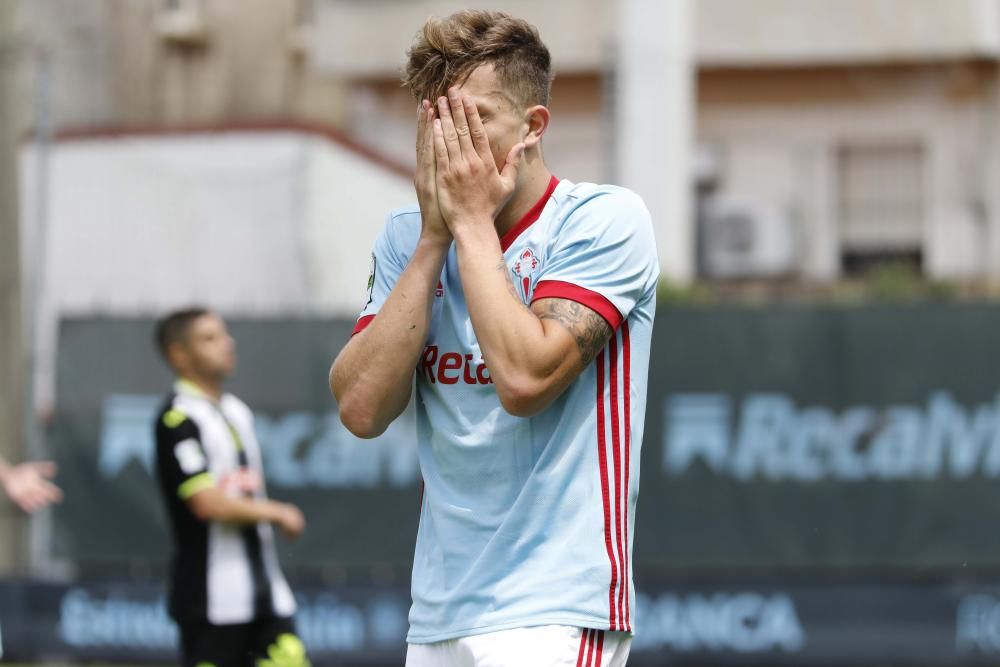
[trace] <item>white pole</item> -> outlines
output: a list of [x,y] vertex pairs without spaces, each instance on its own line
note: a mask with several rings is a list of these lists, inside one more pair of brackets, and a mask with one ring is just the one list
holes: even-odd
[[620,184],[637,192],[645,201],[652,215],[657,238],[657,248],[663,277],[675,284],[685,284],[694,279],[696,270],[691,167],[693,150],[694,62],[692,54],[693,4],[690,0],[619,0],[615,117],[617,141],[616,160]]

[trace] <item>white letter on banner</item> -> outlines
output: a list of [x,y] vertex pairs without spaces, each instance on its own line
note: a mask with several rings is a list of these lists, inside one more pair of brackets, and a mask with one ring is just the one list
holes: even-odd
[[745,592],[734,595],[724,606],[726,610],[726,620],[725,625],[727,629],[730,648],[741,653],[750,653],[757,652],[763,649],[766,643],[766,638],[763,633],[764,628],[762,623],[764,602],[760,595],[753,593]]
[[664,399],[663,458],[663,469],[669,475],[681,475],[700,458],[714,472],[724,471],[729,452],[730,402],[727,396],[719,394],[678,394]]
[[992,409],[993,421],[993,429],[988,450],[985,454],[983,464],[983,474],[988,477],[994,478],[1000,476],[1000,394],[994,400]]
[[372,443],[356,437],[345,428],[336,413],[328,413],[321,421],[323,426],[322,435],[312,443],[306,466],[306,475],[310,483],[321,488],[375,488],[380,482],[380,472],[378,450]]
[[989,595],[979,594],[965,596],[960,602],[957,609],[956,626],[956,648],[958,652],[963,653],[978,651],[990,652],[993,648],[988,636],[988,622],[991,611],[997,607],[997,600]]
[[798,618],[793,600],[787,594],[778,594],[771,597],[765,607],[761,623],[765,635],[769,637],[771,646],[776,649],[780,647],[789,652],[796,652],[801,650],[806,642],[805,633]]
[[920,436],[923,424],[919,410],[911,407],[897,406],[886,411],[887,425],[874,436],[869,459],[870,467],[877,477],[884,480],[901,479],[914,476],[919,459]]
[[768,479],[777,480],[783,477],[784,462],[781,460],[782,442],[787,436],[788,426],[794,415],[794,405],[787,397],[779,395],[755,394],[749,396],[744,403],[737,440],[736,451],[732,463],[734,476],[741,479],[750,479],[762,472]]
[[965,410],[960,406],[945,392],[937,392],[929,399],[927,434],[922,463],[922,471],[925,477],[936,478],[942,474],[942,459],[947,457],[949,471],[953,477],[963,479],[972,475],[994,433],[994,416],[989,406],[982,406],[976,410],[971,420]]
[[830,468],[829,462],[830,452],[836,440],[834,421],[831,411],[826,408],[817,407],[805,410],[798,416],[789,436],[788,473],[797,480],[807,482],[817,481],[827,476]]
[[850,481],[856,481],[864,479],[866,474],[864,459],[859,453],[858,443],[863,435],[870,434],[876,420],[876,413],[873,409],[866,407],[854,407],[847,410],[840,419],[837,433],[838,437],[833,449],[832,466],[834,476],[838,479]]
[[259,415],[255,417],[256,432],[264,460],[264,469],[268,481],[286,488],[301,488],[306,486],[307,481],[302,462],[296,458],[298,446],[313,434],[316,428],[316,416],[308,412],[294,412],[275,418]]

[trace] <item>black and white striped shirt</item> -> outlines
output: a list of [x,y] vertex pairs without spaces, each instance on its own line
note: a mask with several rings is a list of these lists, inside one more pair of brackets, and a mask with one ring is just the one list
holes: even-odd
[[[227,493],[265,498],[260,450],[254,431],[252,412],[235,396],[224,394],[218,404],[189,382],[179,380],[156,420],[157,471],[160,487],[169,515],[175,547],[172,563],[169,608],[172,617],[179,622],[205,621],[220,625],[244,623],[266,617],[291,617],[295,611],[295,601],[278,563],[271,525],[266,523],[240,525],[197,519],[185,502],[199,491],[211,486],[219,486]],[[261,480],[253,491],[239,481],[249,478]]]

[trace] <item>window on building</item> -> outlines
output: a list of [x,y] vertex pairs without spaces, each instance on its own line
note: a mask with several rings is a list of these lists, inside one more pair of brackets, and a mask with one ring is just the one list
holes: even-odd
[[924,167],[924,153],[920,143],[902,143],[845,145],[838,153],[839,191],[839,216],[842,266],[845,274],[860,273],[883,263],[904,263],[920,270],[923,258],[925,204],[923,195]]

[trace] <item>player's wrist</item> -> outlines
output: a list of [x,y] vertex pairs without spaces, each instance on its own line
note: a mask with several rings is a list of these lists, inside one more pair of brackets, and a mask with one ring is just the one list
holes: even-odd
[[480,215],[470,215],[454,219],[450,225],[453,236],[457,245],[462,246],[467,246],[499,243],[492,217]]
[[446,254],[453,240],[452,234],[440,232],[434,232],[426,230],[422,230],[418,242],[418,249],[422,247],[425,250],[441,254]]
[[263,508],[263,520],[269,523],[280,523],[284,514],[282,503],[272,500],[265,500]]

